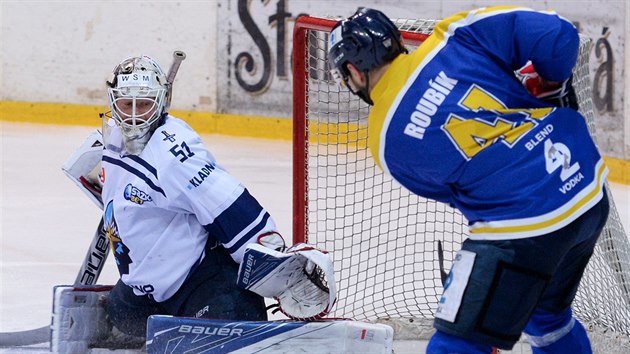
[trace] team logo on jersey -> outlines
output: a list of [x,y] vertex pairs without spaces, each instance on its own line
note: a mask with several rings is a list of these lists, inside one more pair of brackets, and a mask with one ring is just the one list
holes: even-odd
[[164,130],[161,131],[161,132],[164,136],[163,142],[164,141],[175,142],[175,135],[177,134],[170,134]]
[[120,275],[127,274],[129,273],[129,265],[132,261],[129,255],[129,250],[122,240],[119,234],[118,229],[113,210],[113,201],[110,201],[104,211],[104,229],[110,243],[111,248],[113,252]]
[[190,190],[197,187],[201,185],[205,179],[209,177],[209,176],[216,168],[215,164],[210,163],[206,163],[197,173],[197,175],[190,179],[187,188]]
[[152,199],[150,195],[134,186],[132,184],[128,184],[125,188],[123,193],[125,199],[137,204],[141,205],[147,202],[152,202]]

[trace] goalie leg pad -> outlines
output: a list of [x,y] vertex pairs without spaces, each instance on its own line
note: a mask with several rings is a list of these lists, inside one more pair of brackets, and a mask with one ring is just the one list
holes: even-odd
[[301,352],[316,353],[345,353],[349,354],[382,353],[392,353],[394,331],[392,327],[382,324],[365,323],[356,321],[318,321],[314,322],[292,321],[233,321],[198,319],[157,315],[149,317],[147,337],[147,354],[168,353],[200,352],[280,354]]

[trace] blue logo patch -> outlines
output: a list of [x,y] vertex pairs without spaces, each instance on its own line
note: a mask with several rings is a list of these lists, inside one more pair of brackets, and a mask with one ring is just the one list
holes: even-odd
[[141,205],[147,202],[152,202],[152,199],[150,195],[134,186],[132,184],[128,184],[124,190],[124,198],[134,203]]

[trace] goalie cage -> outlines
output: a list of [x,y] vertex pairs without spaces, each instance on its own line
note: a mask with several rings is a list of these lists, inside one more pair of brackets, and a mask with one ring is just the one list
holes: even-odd
[[[331,315],[336,317],[388,323],[396,329],[395,339],[428,339],[432,332],[432,320],[442,288],[440,262],[447,271],[467,232],[466,221],[460,213],[446,205],[413,195],[386,176],[375,165],[367,148],[367,119],[369,107],[346,90],[341,90],[330,76],[326,59],[329,32],[337,21],[304,16],[298,19],[294,28],[293,49],[293,174],[294,242],[307,242],[332,253],[338,286],[338,302]],[[612,204],[609,219],[586,271],[574,303],[575,314],[587,328],[596,353],[630,353],[630,246],[610,194]],[[592,135],[595,130],[588,62],[591,40],[581,36],[579,59],[574,71],[574,83],[581,111],[586,118]],[[407,46],[413,50],[429,35],[437,20],[394,20],[401,30]]]

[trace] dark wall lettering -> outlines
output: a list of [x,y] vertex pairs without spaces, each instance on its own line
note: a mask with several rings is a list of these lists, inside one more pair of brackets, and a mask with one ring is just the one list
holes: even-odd
[[273,26],[275,22],[276,28],[276,36],[277,40],[276,51],[276,73],[279,78],[286,78],[286,49],[286,20],[291,17],[291,13],[285,11],[286,7],[286,0],[279,0],[276,5],[276,13],[269,17],[269,25]]
[[597,40],[595,44],[595,56],[600,64],[595,73],[593,80],[593,102],[596,108],[599,113],[609,112],[613,112],[614,64],[614,56],[612,47],[608,39],[610,32],[608,27],[604,27],[602,31],[602,37]]
[[243,78],[242,70],[244,69],[252,76],[255,74],[257,66],[253,57],[249,52],[242,52],[238,54],[235,60],[235,77],[240,86],[248,92],[258,94],[263,93],[269,86],[271,75],[271,51],[268,43],[265,37],[252,18],[249,11],[250,0],[238,0],[238,11],[239,17],[243,25],[254,41],[261,53],[263,61],[263,69],[262,76],[259,81],[253,84],[247,83]]
[[[240,20],[258,48],[262,57],[262,73],[260,79],[255,83],[249,83],[245,78],[245,72],[252,78],[256,73],[258,64],[251,53],[247,52],[241,52],[236,57],[234,66],[235,70],[235,76],[238,83],[246,92],[253,94],[262,94],[267,90],[273,79],[271,49],[268,40],[265,36],[266,31],[258,27],[251,15],[251,10],[250,8],[251,0],[238,0],[238,12]],[[307,14],[301,13],[294,17],[291,12],[288,12],[288,0],[277,0],[275,4],[275,12],[268,17],[268,26],[275,29],[276,38],[275,65],[276,77],[283,79],[287,78],[291,75],[288,65],[291,65],[292,57],[290,48],[287,44],[292,38],[292,32],[288,30],[287,21],[293,21],[298,17]],[[265,6],[268,0],[260,0]]]

